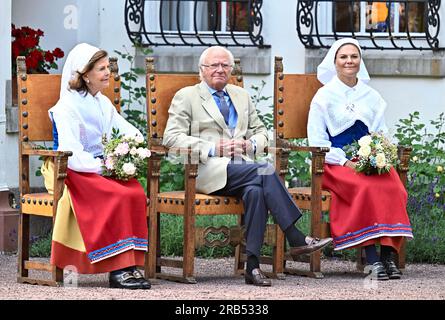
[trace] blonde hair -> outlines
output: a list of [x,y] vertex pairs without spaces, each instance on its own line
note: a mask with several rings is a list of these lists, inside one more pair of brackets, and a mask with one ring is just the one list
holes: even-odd
[[97,52],[96,52],[81,72],[77,71],[73,78],[69,82],[69,88],[70,90],[74,90],[80,92],[84,92],[86,96],[88,92],[88,89],[87,84],[83,78],[84,75],[93,69],[96,63],[100,60],[108,56],[108,54],[105,50],[101,50]]

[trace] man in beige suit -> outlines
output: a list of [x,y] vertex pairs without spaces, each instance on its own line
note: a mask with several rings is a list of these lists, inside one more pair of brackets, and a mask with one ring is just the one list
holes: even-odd
[[214,46],[204,50],[199,61],[201,83],[179,90],[173,98],[169,111],[169,117],[165,131],[163,143],[169,147],[191,148],[200,152],[197,182],[197,191],[202,193],[232,196],[237,196],[243,199],[245,214],[247,264],[245,278],[246,283],[261,286],[270,286],[271,282],[259,269],[259,258],[269,210],[285,234],[291,246],[290,251],[293,257],[318,250],[330,243],[332,238],[320,239],[307,237],[295,228],[294,224],[302,215],[271,165],[253,162],[254,155],[262,153],[268,142],[267,130],[259,118],[246,90],[228,83],[234,61],[233,55],[226,48]]

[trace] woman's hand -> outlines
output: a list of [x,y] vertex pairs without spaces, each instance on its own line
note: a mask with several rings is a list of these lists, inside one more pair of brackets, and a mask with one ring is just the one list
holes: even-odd
[[355,169],[356,165],[356,163],[349,160],[347,160],[344,164],[345,167],[348,167],[352,169]]

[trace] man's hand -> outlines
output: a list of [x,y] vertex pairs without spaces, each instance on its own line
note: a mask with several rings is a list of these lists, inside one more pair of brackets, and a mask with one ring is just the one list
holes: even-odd
[[231,158],[240,156],[244,154],[248,154],[252,152],[253,147],[251,141],[247,140],[224,139],[220,139],[216,146],[216,155],[221,157],[222,156]]

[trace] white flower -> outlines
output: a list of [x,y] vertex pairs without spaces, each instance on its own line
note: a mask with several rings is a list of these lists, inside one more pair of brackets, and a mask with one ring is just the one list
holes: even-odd
[[379,142],[375,145],[375,149],[379,151],[382,151],[384,148],[380,142]]
[[438,173],[443,172],[443,170],[444,170],[442,166],[438,165],[440,166],[437,166],[437,172],[440,172]]
[[133,137],[130,135],[125,135],[122,137],[122,141],[129,141],[133,140]]
[[144,142],[144,137],[138,134],[136,134],[135,141],[139,144],[140,144]]
[[105,165],[107,169],[112,170],[114,169],[114,161],[112,157],[108,156],[105,161]]
[[114,152],[114,154],[119,155],[126,155],[129,151],[129,147],[128,143],[124,142],[123,143],[119,143],[116,148]]
[[365,145],[361,147],[360,148],[357,153],[360,157],[362,157],[367,158],[371,153],[371,147],[369,145]]
[[144,159],[150,157],[151,155],[151,151],[146,148],[139,148],[138,147],[137,152],[140,158]]
[[376,156],[376,164],[378,168],[384,168],[386,165],[386,161],[385,154],[383,153],[378,153]]
[[137,148],[133,147],[132,147],[130,151],[130,155],[134,156],[135,155],[137,154]]
[[413,162],[417,162],[418,161],[418,157],[416,156],[415,155],[412,159]]
[[122,166],[122,170],[123,170],[125,174],[130,175],[130,176],[135,174],[136,170],[136,168],[134,164],[132,163],[126,163]]
[[371,144],[372,140],[372,139],[369,135],[367,136],[363,136],[363,137],[359,139],[358,143],[360,147],[369,146]]

